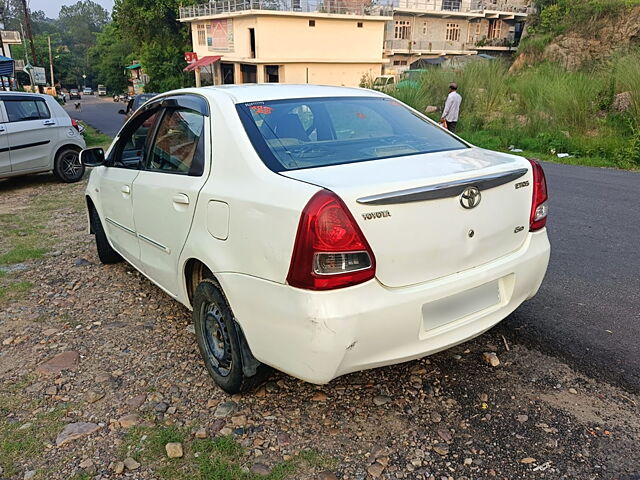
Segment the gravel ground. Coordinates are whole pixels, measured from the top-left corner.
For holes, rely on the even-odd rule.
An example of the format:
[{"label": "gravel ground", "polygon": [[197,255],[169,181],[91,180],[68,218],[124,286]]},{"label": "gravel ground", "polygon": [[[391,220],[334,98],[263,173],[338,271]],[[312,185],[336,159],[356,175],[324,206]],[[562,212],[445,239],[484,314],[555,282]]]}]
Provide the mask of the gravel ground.
[{"label": "gravel ground", "polygon": [[[39,176],[0,183],[1,215],[26,213],[35,200],[53,192],[67,200],[48,203],[51,209],[41,234],[46,239],[49,253],[0,278],[4,282],[32,282],[32,289],[0,301],[0,414],[0,469],[0,479],[96,479],[235,478],[356,479],[368,478],[458,480],[487,479],[640,479],[640,397],[579,374],[558,360],[520,345],[508,345],[501,335],[491,332],[463,345],[419,361],[347,375],[323,386],[310,385],[277,372],[255,393],[231,397],[215,387],[201,363],[188,311],[125,263],[105,267],[99,263],[81,206],[84,184],[62,185]],[[202,438],[232,438],[242,447],[231,461],[238,469],[226,474],[182,474],[200,462],[193,433]],[[137,433],[156,431],[183,432],[184,458],[169,461],[164,450],[154,454],[136,452]],[[60,434],[67,424],[89,423],[88,433],[66,441]],[[281,475],[278,465],[299,460],[295,469]],[[501,363],[493,367],[484,358],[486,352],[494,352]],[[59,366],[45,363],[64,351]],[[0,255],[9,249],[2,235],[0,239]]]}]

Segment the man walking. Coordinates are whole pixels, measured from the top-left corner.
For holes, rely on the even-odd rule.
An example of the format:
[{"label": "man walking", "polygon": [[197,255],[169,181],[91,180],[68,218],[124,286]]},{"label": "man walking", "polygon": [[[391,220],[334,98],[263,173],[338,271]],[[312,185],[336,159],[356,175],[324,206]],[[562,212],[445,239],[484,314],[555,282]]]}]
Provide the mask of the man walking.
[{"label": "man walking", "polygon": [[461,95],[457,93],[457,83],[449,83],[449,92],[440,122],[446,128],[453,133],[455,133],[457,124],[459,117],[459,110],[462,99]]}]

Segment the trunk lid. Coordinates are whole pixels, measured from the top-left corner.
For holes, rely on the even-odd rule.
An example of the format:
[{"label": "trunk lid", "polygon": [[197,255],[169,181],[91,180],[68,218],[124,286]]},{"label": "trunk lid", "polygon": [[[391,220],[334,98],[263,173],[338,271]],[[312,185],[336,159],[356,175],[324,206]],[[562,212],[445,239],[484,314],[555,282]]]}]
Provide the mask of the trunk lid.
[{"label": "trunk lid", "polygon": [[[331,190],[342,198],[356,220],[376,256],[376,278],[387,287],[400,287],[429,281],[482,265],[517,250],[525,241],[529,228],[529,219],[532,197],[532,175],[530,163],[525,158],[475,148],[281,172],[285,176]],[[474,190],[467,187],[477,187],[480,192],[479,202]],[[460,200],[464,190],[465,198]]]}]

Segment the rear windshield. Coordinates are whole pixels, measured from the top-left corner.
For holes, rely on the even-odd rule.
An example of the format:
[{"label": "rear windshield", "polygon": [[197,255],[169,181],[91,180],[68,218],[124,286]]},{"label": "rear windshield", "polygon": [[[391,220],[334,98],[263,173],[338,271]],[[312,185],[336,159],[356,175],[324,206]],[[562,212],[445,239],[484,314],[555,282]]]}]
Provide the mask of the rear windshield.
[{"label": "rear windshield", "polygon": [[256,151],[271,170],[278,171],[316,167],[468,148],[465,144],[432,123],[418,116],[395,99],[380,97],[336,97],[332,98],[310,98],[246,103],[237,105],[239,114]]}]

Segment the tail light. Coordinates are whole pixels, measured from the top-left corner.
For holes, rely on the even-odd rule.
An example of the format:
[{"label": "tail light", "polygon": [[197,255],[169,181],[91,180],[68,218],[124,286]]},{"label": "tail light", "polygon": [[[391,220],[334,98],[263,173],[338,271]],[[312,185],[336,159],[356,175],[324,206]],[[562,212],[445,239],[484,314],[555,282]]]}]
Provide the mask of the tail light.
[{"label": "tail light", "polygon": [[375,258],[369,245],[354,219],[340,198],[330,191],[322,190],[312,197],[302,212],[287,280],[291,286],[313,290],[326,290],[346,287],[362,283],[375,277]]},{"label": "tail light", "polygon": [[80,131],[80,127],[78,123],[75,119],[71,119],[71,123],[74,128],[79,132]]},{"label": "tail light", "polygon": [[543,168],[542,167],[539,162],[533,159],[528,159],[532,166],[533,176],[533,194],[530,218],[530,231],[535,231],[543,228],[546,224],[548,212],[548,198],[546,180]]}]

